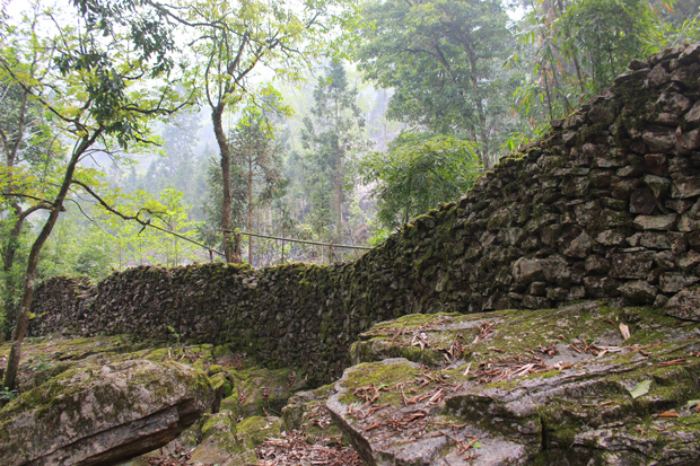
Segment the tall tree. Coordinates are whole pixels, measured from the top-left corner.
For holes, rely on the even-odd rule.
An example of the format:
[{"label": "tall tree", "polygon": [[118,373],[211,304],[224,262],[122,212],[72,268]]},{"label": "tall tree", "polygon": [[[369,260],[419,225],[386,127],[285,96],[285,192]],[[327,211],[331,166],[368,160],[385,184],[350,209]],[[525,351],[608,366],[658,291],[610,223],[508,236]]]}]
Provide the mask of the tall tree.
[{"label": "tall tree", "polygon": [[436,133],[454,134],[477,142],[480,159],[487,166],[493,164],[495,150],[508,128],[509,95],[513,87],[502,67],[512,48],[513,38],[507,26],[508,18],[499,0],[420,0],[409,2],[402,0],[377,1],[369,3],[363,10],[359,29],[355,54],[367,76],[377,81],[382,87],[395,89],[389,108],[389,116]]},{"label": "tall tree", "polygon": [[592,93],[599,92],[610,83],[613,78],[625,69],[630,60],[641,55],[643,51],[644,36],[650,29],[653,19],[648,0],[577,0],[561,12],[558,32],[561,36],[562,49],[566,56],[580,67],[587,76],[587,83]]},{"label": "tall tree", "polygon": [[[22,193],[22,196],[4,196],[0,199],[1,227],[4,233],[0,250],[2,254],[2,307],[0,314],[5,318],[4,325],[0,332],[8,334],[16,315],[16,290],[20,273],[16,268],[16,260],[20,248],[21,238],[26,231],[26,225],[33,213],[50,208],[49,204],[43,201],[52,186],[48,183],[55,167],[54,161],[57,153],[62,149],[60,142],[50,131],[39,106],[32,100],[29,91],[13,83],[0,73],[0,98],[4,111],[0,117],[0,152],[2,156],[0,167],[0,193]],[[37,53],[27,59],[36,66]]]},{"label": "tall tree", "polygon": [[[150,145],[148,122],[153,118],[174,112],[173,102],[180,100],[169,78],[169,68],[159,66],[156,59],[150,59],[116,28],[105,36],[91,21],[72,18],[70,26],[49,8],[39,7],[33,10],[32,16],[19,25],[3,24],[0,35],[9,40],[0,53],[0,72],[4,81],[21,88],[51,121],[53,131],[72,145],[67,155],[56,160],[59,168],[52,184],[55,188],[41,202],[46,205],[47,214],[31,246],[26,262],[17,322],[13,335],[13,342],[5,374],[5,386],[11,389],[15,387],[21,352],[21,344],[27,333],[40,255],[71,195],[76,190],[96,194],[90,186],[93,177],[81,167],[81,162],[99,150],[108,151],[117,146],[125,147],[132,144]],[[5,197],[23,198],[26,193],[3,190]],[[41,22],[42,28],[30,26]],[[27,56],[37,57],[29,62]]]},{"label": "tall tree", "polygon": [[[279,195],[279,191],[284,183],[281,173],[281,146],[276,143],[272,118],[278,111],[279,102],[274,98],[263,99],[262,106],[253,103],[243,109],[241,118],[233,131],[230,139],[233,162],[244,178],[245,194],[245,227],[248,232],[254,232],[254,221],[256,210]],[[254,237],[248,236],[248,260],[249,264],[254,264]]]},{"label": "tall tree", "polygon": [[190,215],[202,219],[201,213],[195,210],[195,204],[206,191],[206,159],[197,147],[201,126],[200,115],[193,111],[187,112],[183,111],[177,114],[165,124],[161,134],[163,154],[152,161],[144,174],[133,179],[130,187],[136,189],[143,189],[155,196],[167,188],[174,188],[183,193],[183,199],[193,206]]},{"label": "tall tree", "polygon": [[364,147],[363,136],[364,120],[357,105],[357,89],[349,85],[343,64],[338,61],[332,61],[325,74],[318,79],[314,92],[314,104],[310,115],[305,118],[302,139],[305,152],[304,160],[306,175],[306,184],[310,199],[310,213],[311,223],[319,236],[339,242],[348,236],[345,230],[347,206],[354,183],[352,179],[353,171],[351,166],[358,151]]},{"label": "tall tree", "polygon": [[199,36],[195,41],[195,53],[204,60],[202,67],[204,95],[209,108],[220,155],[219,162],[222,180],[221,211],[221,227],[224,251],[227,262],[240,261],[240,256],[233,230],[232,216],[231,151],[224,124],[224,116],[227,111],[235,111],[247,93],[252,71],[265,65],[272,66],[279,74],[294,75],[297,66],[304,57],[299,52],[323,27],[330,1],[323,0],[305,3],[302,8],[297,8],[291,0],[280,1],[272,3],[260,0],[203,0],[184,4],[189,14],[184,22],[197,30]]}]

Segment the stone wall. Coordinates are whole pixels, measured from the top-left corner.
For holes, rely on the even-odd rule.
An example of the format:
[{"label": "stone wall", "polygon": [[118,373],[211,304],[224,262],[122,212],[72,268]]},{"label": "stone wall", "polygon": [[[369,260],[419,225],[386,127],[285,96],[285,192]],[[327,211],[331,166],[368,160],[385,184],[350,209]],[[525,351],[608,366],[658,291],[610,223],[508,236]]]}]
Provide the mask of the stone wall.
[{"label": "stone wall", "polygon": [[125,332],[150,337],[165,337],[169,332],[194,341],[229,341],[266,362],[304,367],[320,382],[338,374],[347,361],[347,347],[357,334],[374,322],[408,313],[453,310],[464,312],[509,308],[542,308],[582,299],[619,299],[629,303],[673,307],[691,318],[697,318],[694,284],[700,281],[700,43],[633,63],[608,91],[554,126],[545,138],[515,156],[505,159],[460,200],[422,215],[354,263],[333,266],[289,265],[255,271],[246,267],[218,264],[166,269],[145,267],[114,274],[89,291],[78,283],[49,281],[37,291],[36,318],[31,329],[35,334],[56,331],[84,334]]}]

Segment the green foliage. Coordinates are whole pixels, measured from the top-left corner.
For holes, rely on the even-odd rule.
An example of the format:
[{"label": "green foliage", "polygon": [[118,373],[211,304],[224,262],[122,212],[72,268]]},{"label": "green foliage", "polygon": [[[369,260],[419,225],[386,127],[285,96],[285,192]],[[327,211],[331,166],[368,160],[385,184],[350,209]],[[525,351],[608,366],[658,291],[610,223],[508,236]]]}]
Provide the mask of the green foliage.
[{"label": "green foliage", "polygon": [[[175,64],[171,54],[175,46],[172,35],[173,31],[172,19],[167,10],[157,3],[135,0],[70,0],[73,5],[77,7],[80,14],[86,21],[88,28],[100,31],[106,36],[125,30],[129,40],[139,52],[138,60],[150,63],[153,76],[170,71]],[[101,58],[107,57],[104,51]],[[92,57],[94,61],[101,57]]]},{"label": "green foliage", "polygon": [[650,29],[653,22],[652,13],[647,0],[577,0],[568,7],[560,18],[558,31],[563,51],[569,56],[578,55],[589,78],[588,85],[593,93],[598,92],[608,85],[614,77],[625,69],[630,60],[639,56],[642,51],[644,36]]},{"label": "green foliage", "polygon": [[412,217],[434,207],[439,203],[454,200],[470,188],[480,173],[480,166],[476,152],[476,145],[471,141],[459,139],[452,136],[421,133],[403,133],[391,145],[386,153],[375,152],[362,161],[361,169],[365,182],[376,183],[375,193],[378,200],[378,217],[386,229],[393,229],[408,221]]},{"label": "green foliage", "polygon": [[139,215],[151,225],[147,228],[138,223],[125,221],[121,218],[101,209],[96,212],[96,217],[109,236],[109,241],[115,249],[111,267],[122,269],[130,266],[148,264],[162,264],[170,266],[180,265],[202,259],[203,252],[201,248],[169,233],[173,232],[183,237],[195,240],[198,236],[198,230],[202,223],[190,220],[187,214],[188,206],[183,203],[183,193],[171,188],[165,188],[157,198],[143,191],[138,191],[126,194],[117,192],[113,194],[112,201],[120,206],[120,210],[127,215]]},{"label": "green foliage", "polygon": [[527,119],[528,126],[520,130],[529,137],[539,132],[543,121],[562,118],[580,102],[608,86],[616,75],[623,71],[631,59],[643,57],[679,43],[700,39],[699,3],[695,0],[577,0],[569,2],[554,2],[536,0],[518,25],[518,48],[510,55],[507,65],[513,72],[522,73],[523,78],[513,94],[515,106]]},{"label": "green foliage", "polygon": [[69,205],[65,214],[59,219],[54,232],[42,253],[40,267],[42,278],[57,276],[86,277],[92,280],[100,280],[112,272],[132,266],[147,264],[175,266],[206,258],[201,248],[161,230],[171,231],[188,238],[195,239],[201,223],[189,220],[186,206],[182,200],[182,193],[171,188],[166,188],[156,198],[143,190],[125,194],[114,190],[108,197],[109,201],[119,205],[122,212],[129,215],[139,212],[143,219],[148,220],[153,227],[145,228],[138,223],[126,221],[97,205],[83,204],[79,210],[74,204]]},{"label": "green foliage", "polygon": [[355,180],[355,171],[354,164],[358,155],[366,146],[364,139],[364,120],[357,105],[357,89],[349,85],[343,64],[334,60],[326,69],[325,74],[318,78],[314,91],[314,104],[309,116],[304,119],[304,127],[302,131],[304,177],[304,186],[308,201],[308,212],[304,217],[304,222],[309,224],[317,238],[339,242],[351,237],[348,222]]},{"label": "green foliage", "polygon": [[643,39],[646,53],[656,53],[668,47],[700,40],[700,2],[696,0],[666,0],[659,2],[653,2],[651,11],[655,13],[654,22]]},{"label": "green foliage", "polygon": [[17,397],[17,391],[15,390],[11,390],[4,386],[0,386],[0,407]]},{"label": "green foliage", "polygon": [[91,224],[73,207],[69,207],[67,211],[59,220],[51,237],[42,252],[40,266],[40,274],[43,279],[54,276],[87,277],[94,280],[98,280],[103,278],[112,271],[111,266],[115,251],[114,244],[107,232]]},{"label": "green foliage", "polygon": [[508,73],[502,69],[502,64],[510,53],[513,37],[507,26],[508,18],[499,0],[467,0],[458,2],[451,0],[423,0],[415,2],[389,0],[369,2],[362,11],[362,20],[358,30],[350,32],[357,35],[355,55],[367,77],[374,80],[383,87],[395,89],[389,108],[389,116],[407,123],[423,126],[436,133],[453,134],[479,142],[478,152],[483,163],[488,164],[494,162],[493,153],[513,121],[507,111],[511,103],[506,99],[514,86]]}]

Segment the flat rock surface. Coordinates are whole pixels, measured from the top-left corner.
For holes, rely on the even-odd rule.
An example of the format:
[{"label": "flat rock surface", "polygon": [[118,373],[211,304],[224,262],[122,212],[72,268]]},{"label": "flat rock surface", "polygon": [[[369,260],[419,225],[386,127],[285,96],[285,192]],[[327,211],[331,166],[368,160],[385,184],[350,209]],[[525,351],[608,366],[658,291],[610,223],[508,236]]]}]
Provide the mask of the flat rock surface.
[{"label": "flat rock surface", "polygon": [[568,464],[696,464],[700,463],[700,360],[700,324],[668,316],[663,309],[608,307],[593,301],[552,310],[530,311],[501,311],[468,315],[449,314],[413,315],[375,325],[352,346],[354,366],[346,370],[327,401],[327,407],[368,465],[435,465]]}]

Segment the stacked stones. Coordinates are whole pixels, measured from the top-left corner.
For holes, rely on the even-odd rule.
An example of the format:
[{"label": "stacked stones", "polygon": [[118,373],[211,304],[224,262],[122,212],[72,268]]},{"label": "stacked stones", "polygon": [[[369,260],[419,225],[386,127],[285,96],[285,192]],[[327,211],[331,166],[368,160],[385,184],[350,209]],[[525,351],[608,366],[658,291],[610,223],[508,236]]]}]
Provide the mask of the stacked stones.
[{"label": "stacked stones", "polygon": [[139,268],[113,275],[72,304],[51,297],[58,287],[46,285],[37,292],[37,314],[42,316],[33,325],[34,333],[79,329],[79,333],[131,333],[148,337],[163,337],[170,333],[189,340],[218,342],[227,341],[269,363],[309,368],[317,381],[331,380],[347,362],[347,346],[374,322],[413,312],[456,311],[465,312],[509,308],[546,308],[581,299],[612,299],[634,304],[665,306],[678,317],[700,320],[700,101],[700,44],[668,50],[645,61],[635,61],[609,90],[559,123],[555,121],[549,135],[516,156],[506,158],[459,202],[448,204],[419,217],[354,263],[325,267],[298,264],[259,270],[220,264],[169,269]]}]

